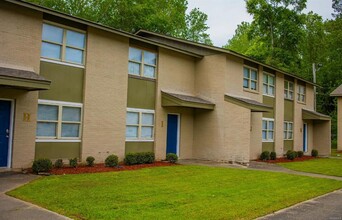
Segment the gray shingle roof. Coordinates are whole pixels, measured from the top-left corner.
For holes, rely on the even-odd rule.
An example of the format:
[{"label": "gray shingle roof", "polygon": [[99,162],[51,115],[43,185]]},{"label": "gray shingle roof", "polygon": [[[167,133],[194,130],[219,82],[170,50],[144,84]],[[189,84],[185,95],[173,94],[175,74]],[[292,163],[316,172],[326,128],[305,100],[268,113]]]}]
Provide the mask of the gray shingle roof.
[{"label": "gray shingle roof", "polygon": [[272,107],[267,105],[251,99],[243,97],[233,96],[234,95],[224,94],[227,96],[243,102],[247,104],[263,107],[269,108],[273,108]]},{"label": "gray shingle roof", "polygon": [[50,82],[51,81],[44,78],[44,77],[39,75],[32,71],[23,70],[10,68],[4,67],[0,67],[0,76],[23,79],[31,80],[40,81]]},{"label": "gray shingle roof", "polygon": [[172,93],[163,91],[163,93],[164,93],[179,99],[183,101],[192,102],[194,103],[207,104],[213,105],[214,103],[211,102],[195,96],[184,95],[180,94]]},{"label": "gray shingle roof", "polygon": [[342,96],[342,84],[334,90],[330,95],[331,96]]}]

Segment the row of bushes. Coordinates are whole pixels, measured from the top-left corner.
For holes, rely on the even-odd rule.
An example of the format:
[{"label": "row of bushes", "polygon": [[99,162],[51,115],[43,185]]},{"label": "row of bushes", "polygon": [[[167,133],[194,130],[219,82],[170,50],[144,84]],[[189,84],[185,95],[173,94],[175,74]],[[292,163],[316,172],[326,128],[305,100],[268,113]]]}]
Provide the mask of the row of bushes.
[{"label": "row of bushes", "polygon": [[[303,157],[304,153],[303,151],[296,151],[288,150],[285,155],[287,159],[292,160],[293,160],[298,157],[299,158]],[[276,154],[275,152],[263,151],[260,156],[260,160],[265,160],[263,161],[270,160],[275,160],[276,158]],[[318,151],[314,149],[311,152],[311,156],[316,157],[318,156]]]},{"label": "row of bushes", "polygon": [[[153,152],[143,152],[139,153],[129,153],[125,156],[124,161],[125,165],[146,164],[152,164],[155,160],[155,156]],[[53,165],[51,159],[42,158],[44,159],[38,159],[34,161],[32,167],[32,171],[36,173],[45,172],[49,172],[53,166],[56,168],[63,168],[64,164],[62,159],[57,159]],[[118,166],[119,162],[118,157],[113,154],[108,156],[105,160],[105,166],[110,167],[114,167]],[[172,163],[176,163],[179,157],[175,154],[170,153],[166,155],[166,160]],[[86,159],[86,165],[90,167],[94,166],[95,158],[89,155]],[[69,159],[69,166],[75,168],[78,164],[77,158]]]}]

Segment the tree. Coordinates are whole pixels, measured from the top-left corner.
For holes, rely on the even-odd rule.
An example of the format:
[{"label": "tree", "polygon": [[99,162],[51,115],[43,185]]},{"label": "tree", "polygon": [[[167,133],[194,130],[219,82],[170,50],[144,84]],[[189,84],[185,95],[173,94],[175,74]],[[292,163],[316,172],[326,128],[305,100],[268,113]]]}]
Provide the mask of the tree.
[{"label": "tree", "polygon": [[331,14],[336,18],[341,17],[342,11],[342,1],[340,0],[332,0],[332,8],[333,8],[335,13]]},{"label": "tree", "polygon": [[26,0],[70,15],[79,17],[118,29],[129,32],[134,33],[139,30],[143,29],[167,35],[179,37],[204,43],[211,43],[209,36],[206,32],[209,28],[206,24],[207,19],[207,15],[197,9],[191,11],[189,15],[186,14],[187,6],[187,0],[105,0]]}]

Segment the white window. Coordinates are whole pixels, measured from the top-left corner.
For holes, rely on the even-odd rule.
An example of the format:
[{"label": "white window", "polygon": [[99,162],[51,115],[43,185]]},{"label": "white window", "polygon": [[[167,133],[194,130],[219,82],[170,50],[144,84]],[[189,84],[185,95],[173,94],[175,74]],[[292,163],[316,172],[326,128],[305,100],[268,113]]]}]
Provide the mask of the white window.
[{"label": "white window", "polygon": [[74,103],[62,102],[46,100],[39,100],[38,105],[37,122],[37,126],[36,133],[37,139],[55,139],[59,140],[68,139],[80,139],[81,129],[82,108],[82,104],[78,103]]},{"label": "white window", "polygon": [[131,47],[129,49],[129,63],[128,67],[129,71],[129,74],[139,76],[150,78],[156,78],[156,73],[157,57],[156,53],[154,53],[147,51]]},{"label": "white window", "polygon": [[263,94],[265,95],[274,97],[275,93],[275,76],[270,74],[264,73],[263,76]]},{"label": "white window", "polygon": [[284,140],[293,140],[293,122],[291,122],[285,121],[284,124]]},{"label": "white window", "polygon": [[298,85],[297,101],[300,102],[305,103],[305,98],[306,90],[305,86],[301,85]]},{"label": "white window", "polygon": [[284,81],[284,98],[286,99],[293,100],[293,94],[294,86],[293,82],[288,81]]},{"label": "white window", "polygon": [[126,140],[143,140],[153,140],[154,128],[154,110],[138,109],[127,108],[126,121]]},{"label": "white window", "polygon": [[257,70],[252,68],[246,67],[244,67],[243,72],[243,85],[244,89],[247,89],[257,91],[258,89],[258,74]]},{"label": "white window", "polygon": [[262,138],[263,142],[273,142],[274,140],[274,119],[268,118],[263,118],[262,123]]},{"label": "white window", "polygon": [[85,46],[85,39],[86,41],[85,33],[80,31],[76,31],[72,29],[63,28],[61,27],[45,23],[43,25],[42,36],[41,57],[43,58],[70,63],[82,65],[84,64]]}]

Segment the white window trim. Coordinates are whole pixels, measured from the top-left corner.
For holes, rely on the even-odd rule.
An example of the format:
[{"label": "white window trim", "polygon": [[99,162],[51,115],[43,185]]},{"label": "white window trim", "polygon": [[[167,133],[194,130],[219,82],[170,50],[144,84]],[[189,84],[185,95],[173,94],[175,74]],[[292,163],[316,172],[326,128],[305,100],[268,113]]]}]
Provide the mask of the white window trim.
[{"label": "white window trim", "polygon": [[[83,104],[81,103],[68,102],[58,101],[48,100],[38,99],[38,104],[44,105],[48,105],[57,106],[58,108],[58,115],[57,122],[56,120],[57,126],[56,137],[54,137],[36,136],[36,142],[81,142],[81,138],[83,121]],[[69,122],[72,124],[79,124],[79,137],[61,137],[61,131],[63,122],[62,119],[62,111],[63,107],[74,107],[81,108],[80,122]],[[38,118],[37,120],[37,124],[39,122]]]},{"label": "white window trim", "polygon": [[[142,52],[142,57],[141,61],[132,60],[128,59],[128,63],[133,63],[140,64],[139,75],[133,74],[131,74],[128,70],[128,74],[133,76],[146,78],[151,79],[156,79],[157,77],[157,71],[158,57],[156,52],[152,51],[151,51],[137,47],[131,46],[128,48],[132,48],[143,51]],[[154,65],[145,63],[144,60],[144,53],[147,52],[152,53],[156,55],[156,64]],[[155,72],[154,73],[154,77],[149,77],[144,75],[144,71],[145,65],[148,66],[154,67]]]},{"label": "white window trim", "polygon": [[[284,80],[284,85],[286,81],[288,84],[288,89],[285,88],[285,84],[284,87],[284,91],[286,91],[288,97],[289,92],[292,92],[293,96],[292,94],[292,99],[285,96],[285,93],[284,95],[284,99],[291,100],[293,101],[295,99],[294,95],[295,97],[295,93],[294,89],[295,91],[295,86],[294,82],[288,81],[289,80]],[[293,90],[290,90],[290,83],[292,83]]]},{"label": "white window trim", "polygon": [[[62,45],[61,52],[61,58],[59,59],[44,57],[40,54],[41,60],[47,61],[48,62],[60,64],[77,67],[84,67],[86,59],[86,54],[87,38],[86,31],[79,29],[71,27],[61,24],[54,22],[52,22],[47,20],[43,20],[43,24],[49,25],[61,28],[63,29],[63,37],[61,47]],[[84,48],[81,48],[69,46],[66,45],[66,31],[68,30],[84,34],[85,36]],[[65,49],[66,47],[73,48],[78,50],[82,50],[83,52],[82,64],[77,63],[64,60],[65,56]],[[61,45],[56,43],[44,40],[41,37],[41,43],[45,42],[50,44]],[[43,25],[42,24],[42,29],[43,27]]]},{"label": "white window trim", "polygon": [[[298,83],[297,90],[297,102],[300,103],[305,104],[306,102],[306,86],[304,85],[299,85]],[[300,93],[300,87],[303,87],[304,89],[304,93]],[[304,101],[298,100],[300,96],[303,96],[304,97]]]},{"label": "white window trim", "polygon": [[[270,76],[272,76],[274,79],[274,86],[273,84],[274,89],[274,93],[273,95],[267,94],[264,93],[264,91],[262,91],[264,96],[275,97],[276,89],[276,76],[273,74],[265,72],[263,72],[263,75]],[[266,85],[268,87],[273,86],[268,83],[267,84],[263,81],[262,80],[262,85]],[[263,90],[263,88],[261,89]]]},{"label": "white window trim", "polygon": [[[273,139],[266,139],[265,141],[262,137],[262,142],[269,143],[274,143],[275,141],[274,142],[275,138],[275,127],[274,118],[262,118],[262,121],[266,120],[268,124],[269,121],[273,121],[273,131],[272,129],[273,133]],[[266,137],[268,138],[268,131],[269,131],[271,130],[266,130]],[[264,130],[262,127],[262,131]]]},{"label": "white window trim", "polygon": [[[127,108],[126,115],[128,111],[129,112],[132,112],[139,113],[138,133],[138,137],[136,138],[127,138],[126,136],[126,142],[154,142],[154,140],[155,134],[154,136],[155,128],[155,110],[145,109],[131,108]],[[153,114],[153,125],[148,126],[153,128],[152,134],[152,138],[142,138],[140,137],[141,133],[141,129],[143,126],[141,122],[143,113],[146,113]],[[126,122],[126,126],[127,128],[127,124]]]},{"label": "white window trim", "polygon": [[[287,130],[289,129],[286,130],[285,131],[283,127],[283,132],[286,132],[286,138],[284,138],[284,140],[293,140],[293,135],[294,137],[293,130],[294,127],[293,126],[293,121],[284,121],[284,123],[291,124],[292,124],[292,130]],[[292,138],[290,139],[287,138],[288,136],[288,132],[291,131],[292,133]],[[288,124],[287,127],[288,128]]]},{"label": "white window trim", "polygon": [[[256,70],[256,68],[245,65],[243,65],[243,69],[245,68],[249,69],[248,87],[249,88],[245,88],[243,85],[243,88],[245,91],[257,93],[259,92],[259,80],[260,82],[259,76],[259,72],[257,68]],[[251,77],[251,70],[255,70],[256,71],[257,79],[258,80],[252,80]],[[251,89],[251,81],[256,81],[256,90]],[[244,74],[244,70],[243,73],[243,80],[245,79]]]}]

